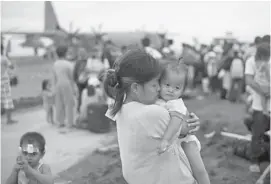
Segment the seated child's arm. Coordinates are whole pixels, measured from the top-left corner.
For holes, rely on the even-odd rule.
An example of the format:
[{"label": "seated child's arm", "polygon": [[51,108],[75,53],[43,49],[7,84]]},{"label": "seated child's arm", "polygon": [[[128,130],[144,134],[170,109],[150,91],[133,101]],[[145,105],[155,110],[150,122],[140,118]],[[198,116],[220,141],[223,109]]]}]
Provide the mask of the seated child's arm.
[{"label": "seated child's arm", "polygon": [[12,170],[11,174],[8,178],[6,182],[6,184],[17,184],[18,182],[18,174],[21,167],[20,165],[16,163]]},{"label": "seated child's arm", "polygon": [[29,165],[27,169],[25,169],[26,174],[31,176],[35,178],[39,182],[43,184],[53,184],[54,182],[53,176],[52,175],[51,170],[49,166],[45,164],[43,164],[42,167],[42,173],[39,172],[39,171],[32,169]]},{"label": "seated child's arm", "polygon": [[188,142],[184,142],[182,143],[183,149],[189,161],[192,171],[193,175],[199,184],[210,184],[210,180],[208,174],[206,170],[202,159],[200,153],[200,151],[195,141],[192,141]]}]

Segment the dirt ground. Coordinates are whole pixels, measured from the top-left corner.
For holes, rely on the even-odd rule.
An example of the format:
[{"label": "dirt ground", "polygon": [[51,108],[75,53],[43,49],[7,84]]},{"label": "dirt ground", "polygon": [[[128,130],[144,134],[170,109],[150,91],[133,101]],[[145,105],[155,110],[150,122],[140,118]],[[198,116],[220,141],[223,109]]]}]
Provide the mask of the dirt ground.
[{"label": "dirt ground", "polygon": [[[243,123],[244,111],[244,106],[240,104],[232,104],[227,101],[221,101],[217,97],[213,97],[203,100],[187,100],[185,102],[191,112],[195,112],[200,118],[202,123],[201,130],[196,134],[202,145],[202,156],[210,177],[211,183],[218,184],[254,184],[260,174],[251,173],[248,168],[250,164],[249,162],[233,155],[232,152],[232,145],[234,141],[220,136],[216,136],[211,139],[206,139],[203,135],[212,131],[220,129],[223,127],[227,129],[227,131],[244,135],[248,133]],[[87,183],[96,184],[104,184],[111,183],[120,184],[125,183],[121,174],[121,166],[118,152],[117,151],[104,154],[93,153],[74,166],[59,174],[61,181],[66,181],[70,183],[79,184]],[[19,85],[13,88],[12,89],[13,98],[17,99],[23,97],[26,102],[22,105],[29,104],[39,104],[40,100],[38,97],[41,91],[41,81],[46,78],[50,77],[52,61],[48,61],[38,58],[15,58],[14,60],[17,66],[17,72],[19,79]],[[29,100],[28,97],[34,98]]]},{"label": "dirt ground", "polygon": [[[254,184],[259,176],[259,173],[250,173],[249,168],[250,162],[232,154],[232,145],[237,141],[219,136],[215,136],[210,139],[206,139],[203,135],[206,133],[223,128],[230,132],[246,135],[248,132],[243,124],[242,120],[244,116],[244,105],[240,104],[233,104],[227,101],[222,101],[213,96],[203,100],[189,100],[185,101],[186,104],[191,111],[196,113],[200,118],[202,122],[201,130],[196,134],[202,145],[202,149],[201,153],[206,167],[210,177],[211,183],[216,184]],[[74,166],[59,174],[61,181],[67,181],[63,183],[86,184],[126,184],[121,173],[121,164],[118,151],[112,151],[104,154],[97,153],[93,153]]]},{"label": "dirt ground", "polygon": [[12,93],[13,99],[25,98],[30,97],[36,97],[40,95],[41,93],[41,86],[42,80],[49,78],[51,75],[53,61],[45,60],[41,58],[37,57],[14,57],[10,60],[15,64],[16,68],[16,74],[18,77],[19,83],[16,87],[12,87]]}]

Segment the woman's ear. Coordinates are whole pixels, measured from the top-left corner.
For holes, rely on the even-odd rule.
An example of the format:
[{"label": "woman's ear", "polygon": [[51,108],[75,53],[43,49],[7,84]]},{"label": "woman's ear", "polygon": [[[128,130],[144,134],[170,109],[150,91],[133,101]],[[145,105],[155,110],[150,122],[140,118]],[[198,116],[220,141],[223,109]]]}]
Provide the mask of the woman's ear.
[{"label": "woman's ear", "polygon": [[139,89],[138,90],[139,86],[137,83],[132,83],[131,86],[131,92],[135,93],[136,94],[137,94]]}]

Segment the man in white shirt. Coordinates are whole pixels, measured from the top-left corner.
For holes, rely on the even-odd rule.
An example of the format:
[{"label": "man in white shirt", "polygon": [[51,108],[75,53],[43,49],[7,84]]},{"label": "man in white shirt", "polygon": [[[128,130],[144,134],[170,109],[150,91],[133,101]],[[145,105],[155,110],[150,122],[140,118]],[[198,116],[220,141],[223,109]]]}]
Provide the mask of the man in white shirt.
[{"label": "man in white shirt", "polygon": [[252,161],[255,163],[259,162],[259,158],[264,154],[265,154],[266,150],[270,150],[270,146],[268,142],[266,143],[263,138],[264,138],[264,133],[270,129],[270,117],[266,115],[263,114],[263,109],[261,101],[261,95],[263,95],[267,97],[270,96],[270,90],[265,91],[255,82],[254,78],[257,71],[257,64],[255,61],[255,57],[253,56],[247,60],[245,68],[245,72],[246,84],[252,88],[253,90],[252,100],[253,118],[253,123],[251,128],[252,136],[251,147]]},{"label": "man in white shirt", "polygon": [[262,38],[258,36],[256,37],[255,37],[253,45],[252,45],[248,48],[244,54],[244,60],[248,60],[251,56],[255,56],[256,52],[256,49],[258,45],[262,42]]}]

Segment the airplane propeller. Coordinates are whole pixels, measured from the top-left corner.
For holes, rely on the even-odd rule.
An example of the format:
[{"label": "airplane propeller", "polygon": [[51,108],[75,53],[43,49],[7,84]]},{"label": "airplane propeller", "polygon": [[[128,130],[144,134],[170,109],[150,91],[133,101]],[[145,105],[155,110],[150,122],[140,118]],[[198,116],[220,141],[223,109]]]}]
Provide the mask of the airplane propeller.
[{"label": "airplane propeller", "polygon": [[79,28],[74,31],[73,28],[73,24],[74,23],[70,22],[69,29],[68,31],[64,29],[60,29],[65,33],[65,41],[68,42],[68,45],[77,45],[79,40],[80,40],[79,33],[80,29]]},{"label": "airplane propeller", "polygon": [[96,44],[98,44],[102,42],[103,41],[103,37],[108,34],[104,32],[102,32],[102,26],[104,25],[100,24],[99,23],[97,31],[94,27],[91,27],[91,30],[94,35],[95,43]]}]

